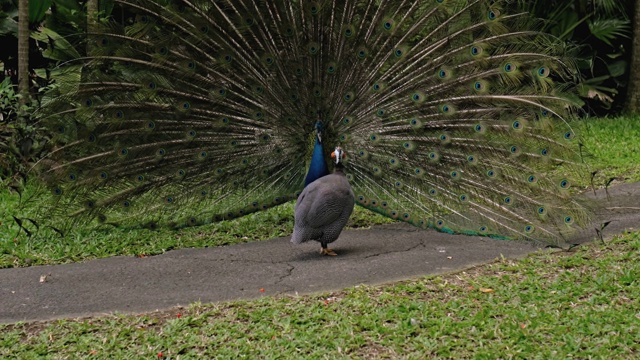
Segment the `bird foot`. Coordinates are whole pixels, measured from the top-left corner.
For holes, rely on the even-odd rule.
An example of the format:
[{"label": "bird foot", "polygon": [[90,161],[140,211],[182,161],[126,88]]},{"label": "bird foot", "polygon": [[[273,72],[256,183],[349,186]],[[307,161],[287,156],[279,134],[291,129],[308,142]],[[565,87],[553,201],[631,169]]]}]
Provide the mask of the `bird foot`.
[{"label": "bird foot", "polygon": [[320,254],[322,255],[333,256],[337,256],[337,253],[331,249],[327,248],[321,248]]}]

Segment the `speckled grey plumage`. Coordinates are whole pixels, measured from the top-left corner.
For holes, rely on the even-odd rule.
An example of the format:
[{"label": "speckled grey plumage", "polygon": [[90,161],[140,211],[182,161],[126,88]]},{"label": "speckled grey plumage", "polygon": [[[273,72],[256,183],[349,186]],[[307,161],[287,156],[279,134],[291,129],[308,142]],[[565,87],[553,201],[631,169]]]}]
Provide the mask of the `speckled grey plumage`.
[{"label": "speckled grey plumage", "polygon": [[354,194],[348,181],[342,172],[338,171],[322,177],[308,185],[299,196],[295,208],[295,224],[291,242],[297,244],[311,240],[319,241],[323,246],[336,240],[349,219],[354,207]]}]

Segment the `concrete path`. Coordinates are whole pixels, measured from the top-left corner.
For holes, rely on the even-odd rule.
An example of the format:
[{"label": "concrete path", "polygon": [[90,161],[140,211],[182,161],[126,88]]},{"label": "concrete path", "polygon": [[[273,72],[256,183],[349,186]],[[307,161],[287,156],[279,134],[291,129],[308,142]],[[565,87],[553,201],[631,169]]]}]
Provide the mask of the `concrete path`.
[{"label": "concrete path", "polygon": [[[161,255],[146,258],[116,257],[72,264],[0,270],[0,323],[86,316],[115,312],[144,312],[186,305],[196,301],[211,302],[238,299],[248,299],[284,293],[299,294],[338,289],[359,284],[376,284],[425,275],[452,271],[490,261],[501,256],[513,258],[528,254],[537,249],[528,243],[494,240],[482,237],[452,236],[428,230],[420,230],[404,224],[394,224],[367,230],[346,230],[333,248],[340,254],[336,257],[322,257],[318,255],[319,246],[315,243],[296,246],[290,244],[288,237],[237,245],[213,248],[174,250]],[[609,190],[609,202],[603,190],[598,193],[598,203],[603,205],[598,214],[594,227],[602,221],[613,220],[604,232],[605,236],[616,234],[628,228],[636,228],[640,222],[640,184],[625,184]],[[574,239],[576,243],[594,240],[595,232],[591,226]]]}]

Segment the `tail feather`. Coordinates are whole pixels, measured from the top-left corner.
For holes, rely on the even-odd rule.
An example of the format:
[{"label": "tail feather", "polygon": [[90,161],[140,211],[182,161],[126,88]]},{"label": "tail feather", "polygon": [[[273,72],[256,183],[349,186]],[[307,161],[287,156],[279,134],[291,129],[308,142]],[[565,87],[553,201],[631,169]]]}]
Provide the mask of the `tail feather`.
[{"label": "tail feather", "polygon": [[326,152],[339,145],[349,153],[346,172],[360,205],[396,219],[448,232],[542,239],[556,243],[587,219],[590,211],[569,195],[570,180],[565,174],[582,167],[573,127],[576,95],[571,82],[575,73],[571,49],[537,30],[539,24],[525,13],[506,14],[513,8],[509,2],[483,0],[389,1],[347,0],[299,1],[215,0],[115,0],[129,20],[122,24],[112,21],[90,37],[92,53],[61,68],[60,93],[41,110],[41,121],[53,130],[58,147],[39,165],[52,191],[53,205],[45,209],[74,223],[97,218],[100,222],[163,225],[193,225],[241,215],[292,200],[301,191],[312,150],[315,123],[323,122],[322,138]]}]

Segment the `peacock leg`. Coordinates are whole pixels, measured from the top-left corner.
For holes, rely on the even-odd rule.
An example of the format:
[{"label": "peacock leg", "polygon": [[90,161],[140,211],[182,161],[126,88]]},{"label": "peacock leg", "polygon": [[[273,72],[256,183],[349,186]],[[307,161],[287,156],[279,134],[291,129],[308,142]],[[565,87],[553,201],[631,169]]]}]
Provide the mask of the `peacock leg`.
[{"label": "peacock leg", "polygon": [[321,243],[321,249],[320,254],[323,255],[333,256],[337,256],[337,253],[331,249],[327,248],[327,244],[325,243]]}]

